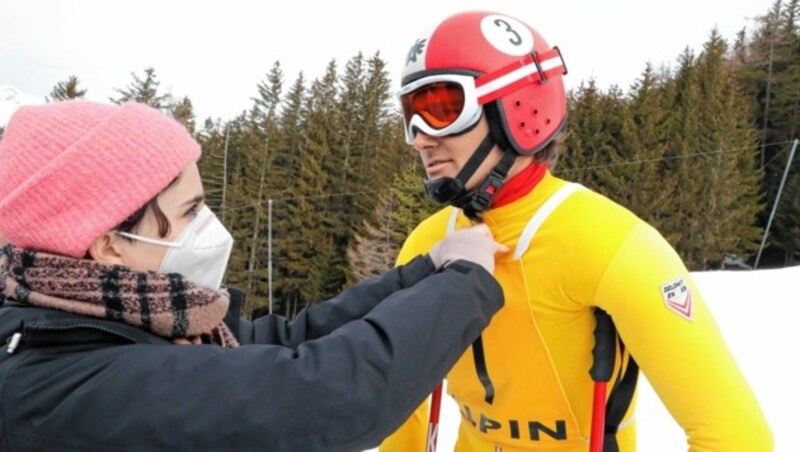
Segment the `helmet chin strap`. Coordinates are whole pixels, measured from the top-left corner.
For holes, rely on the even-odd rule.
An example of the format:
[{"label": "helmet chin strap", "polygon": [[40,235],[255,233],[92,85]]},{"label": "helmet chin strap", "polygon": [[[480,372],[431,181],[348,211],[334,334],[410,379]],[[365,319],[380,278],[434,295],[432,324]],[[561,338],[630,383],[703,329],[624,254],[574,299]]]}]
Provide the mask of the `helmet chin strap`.
[{"label": "helmet chin strap", "polygon": [[449,204],[462,209],[469,218],[476,221],[480,219],[479,214],[488,208],[494,196],[502,185],[507,174],[516,159],[516,155],[510,148],[505,150],[503,156],[477,190],[470,192],[466,191],[465,185],[489,154],[495,144],[492,134],[488,133],[467,162],[455,178],[444,177],[433,180],[428,180],[424,182],[427,194],[438,204]]},{"label": "helmet chin strap", "polygon": [[480,219],[479,214],[489,208],[492,200],[495,195],[503,185],[508,172],[516,159],[516,154],[513,150],[507,149],[503,151],[503,156],[500,161],[496,164],[488,176],[481,184],[477,191],[473,192],[468,204],[462,207],[465,214],[469,219],[476,220]]}]

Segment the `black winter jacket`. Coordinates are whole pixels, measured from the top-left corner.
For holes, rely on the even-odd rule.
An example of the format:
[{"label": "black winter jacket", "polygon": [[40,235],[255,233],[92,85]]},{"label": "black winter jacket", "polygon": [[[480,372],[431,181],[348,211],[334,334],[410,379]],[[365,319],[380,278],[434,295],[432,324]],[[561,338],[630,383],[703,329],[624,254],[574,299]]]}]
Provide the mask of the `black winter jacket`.
[{"label": "black winter jacket", "polygon": [[432,390],[504,303],[501,288],[490,274],[475,264],[459,260],[436,274],[429,258],[421,256],[407,265],[358,284],[333,299],[303,311],[291,322],[277,316],[261,317],[251,324],[238,319],[236,302],[227,321],[244,345],[233,350],[210,345],[176,346],[162,338],[125,324],[38,308],[7,299],[0,308],[0,340],[6,340],[8,350],[0,350],[0,451],[202,451],[356,451],[372,448],[399,426]]}]

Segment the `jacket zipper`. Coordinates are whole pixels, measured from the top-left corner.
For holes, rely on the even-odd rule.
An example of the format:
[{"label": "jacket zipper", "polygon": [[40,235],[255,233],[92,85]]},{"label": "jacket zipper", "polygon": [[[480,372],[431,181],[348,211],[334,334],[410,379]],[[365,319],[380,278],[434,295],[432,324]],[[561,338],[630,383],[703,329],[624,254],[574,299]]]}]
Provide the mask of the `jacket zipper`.
[{"label": "jacket zipper", "polygon": [[[127,340],[133,343],[142,343],[142,342],[124,333],[100,326],[92,324],[78,323],[80,324],[74,324],[62,326],[58,326],[48,325],[50,326],[32,325],[26,326],[24,330],[31,330],[40,332],[57,331],[66,331],[80,329],[91,329],[104,332]],[[23,336],[22,332],[16,332],[8,339],[7,344],[8,344],[7,351],[9,354],[13,354],[19,345],[22,342]]]},{"label": "jacket zipper", "polygon": [[18,332],[15,332],[7,341],[7,353],[9,354],[13,354],[17,347],[22,337],[22,333]]}]

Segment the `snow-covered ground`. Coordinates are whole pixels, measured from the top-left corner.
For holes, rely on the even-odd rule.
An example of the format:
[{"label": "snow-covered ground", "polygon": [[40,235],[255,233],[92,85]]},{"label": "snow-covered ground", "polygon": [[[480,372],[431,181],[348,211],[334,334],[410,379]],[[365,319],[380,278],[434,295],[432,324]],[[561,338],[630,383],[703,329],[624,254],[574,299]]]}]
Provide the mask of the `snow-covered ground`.
[{"label": "snow-covered ground", "polygon": [[[795,360],[800,354],[800,266],[774,270],[694,272],[694,276],[723,333],[728,344],[761,404],[775,437],[777,452],[800,452],[800,437],[797,433],[799,416],[795,410],[800,409],[800,371],[795,370],[800,366]],[[684,433],[671,417],[645,378],[641,378],[637,413],[638,435],[638,450],[646,452],[674,452],[688,449]],[[453,451],[460,414],[457,407],[450,397],[444,396],[442,406],[438,451]]]},{"label": "snow-covered ground", "polygon": [[22,105],[32,105],[44,103],[44,99],[22,92],[14,87],[9,85],[0,85],[0,127],[4,127],[16,109]]}]

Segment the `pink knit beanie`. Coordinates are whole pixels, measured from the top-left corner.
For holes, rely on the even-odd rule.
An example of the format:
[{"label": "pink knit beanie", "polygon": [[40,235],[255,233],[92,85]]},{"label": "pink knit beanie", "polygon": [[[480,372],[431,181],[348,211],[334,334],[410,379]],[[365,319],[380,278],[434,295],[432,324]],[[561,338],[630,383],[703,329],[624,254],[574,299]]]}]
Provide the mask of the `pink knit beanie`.
[{"label": "pink knit beanie", "polygon": [[179,174],[200,155],[200,146],[181,124],[149,106],[135,103],[112,105],[80,100],[20,107],[10,119],[0,145],[0,235],[16,246],[79,258],[83,257],[91,244],[100,236],[119,224],[157,195]]}]

